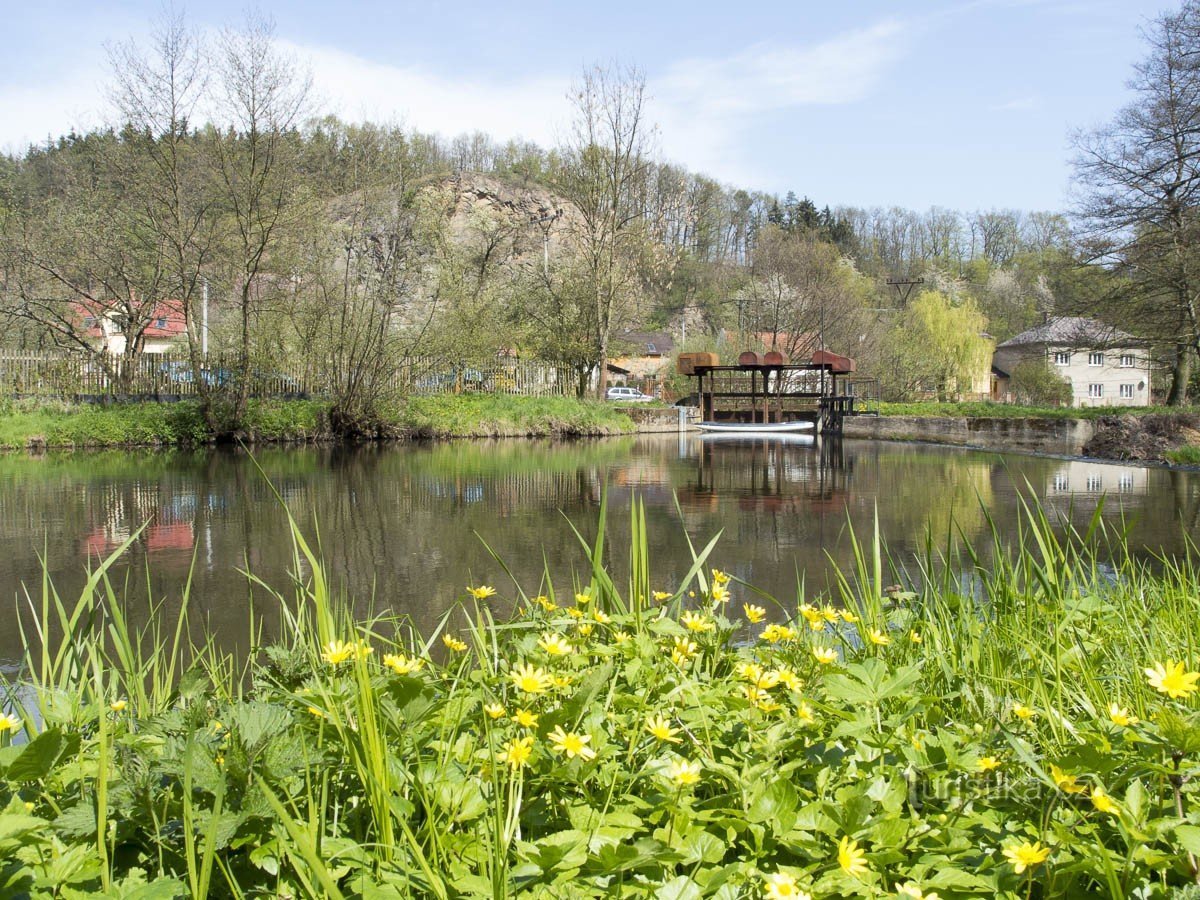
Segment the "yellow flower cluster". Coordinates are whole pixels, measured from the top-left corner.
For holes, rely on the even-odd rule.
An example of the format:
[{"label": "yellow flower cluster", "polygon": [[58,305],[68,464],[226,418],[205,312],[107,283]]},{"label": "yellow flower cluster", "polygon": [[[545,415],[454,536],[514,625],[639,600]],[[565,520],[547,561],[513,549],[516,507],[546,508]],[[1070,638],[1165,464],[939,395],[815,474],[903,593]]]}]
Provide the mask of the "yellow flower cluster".
[{"label": "yellow flower cluster", "polygon": [[352,643],[340,640],[335,640],[328,643],[322,650],[321,657],[327,664],[336,666],[348,661],[364,659],[373,652],[373,648],[363,641],[357,641]]}]

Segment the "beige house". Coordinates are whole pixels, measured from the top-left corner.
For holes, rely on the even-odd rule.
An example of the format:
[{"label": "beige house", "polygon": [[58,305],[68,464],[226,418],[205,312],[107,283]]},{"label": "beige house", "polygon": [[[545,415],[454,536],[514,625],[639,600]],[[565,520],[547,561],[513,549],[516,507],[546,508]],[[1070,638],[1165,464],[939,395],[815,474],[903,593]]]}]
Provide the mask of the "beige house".
[{"label": "beige house", "polygon": [[1135,338],[1095,319],[1080,317],[1051,317],[1041,325],[1020,334],[998,345],[994,353],[992,399],[1006,401],[1011,400],[1010,377],[1016,365],[1029,360],[1045,360],[1071,387],[1071,405],[1078,407],[1114,406],[1141,406],[1150,404],[1150,364],[1148,355]]}]

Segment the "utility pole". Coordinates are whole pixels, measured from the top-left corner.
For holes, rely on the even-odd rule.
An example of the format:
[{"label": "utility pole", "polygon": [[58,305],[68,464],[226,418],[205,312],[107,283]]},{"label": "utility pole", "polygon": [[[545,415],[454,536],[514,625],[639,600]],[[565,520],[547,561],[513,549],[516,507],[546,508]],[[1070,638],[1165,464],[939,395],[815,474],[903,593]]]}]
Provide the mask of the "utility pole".
[{"label": "utility pole", "polygon": [[201,350],[203,358],[207,358],[208,352],[208,324],[209,302],[209,285],[206,277],[202,282],[201,330]]},{"label": "utility pole", "polygon": [[[548,225],[542,229],[543,231],[543,241],[544,275],[547,282],[549,281],[549,254],[548,247],[550,226]],[[561,213],[557,211],[552,214],[545,215],[539,218],[531,218],[530,222],[534,224],[554,223]]]}]

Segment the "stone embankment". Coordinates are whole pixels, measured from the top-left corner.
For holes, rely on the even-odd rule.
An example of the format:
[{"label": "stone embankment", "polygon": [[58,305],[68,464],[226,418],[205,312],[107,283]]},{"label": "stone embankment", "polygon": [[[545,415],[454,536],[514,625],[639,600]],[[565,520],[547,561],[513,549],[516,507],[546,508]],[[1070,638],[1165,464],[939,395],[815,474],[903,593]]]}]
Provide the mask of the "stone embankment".
[{"label": "stone embankment", "polygon": [[1193,414],[1164,414],[1103,416],[1091,419],[882,416],[848,419],[845,424],[844,437],[904,441],[921,441],[991,450],[1042,453],[1128,461],[1165,462],[1168,452],[1190,444],[1200,444],[1200,417]]}]

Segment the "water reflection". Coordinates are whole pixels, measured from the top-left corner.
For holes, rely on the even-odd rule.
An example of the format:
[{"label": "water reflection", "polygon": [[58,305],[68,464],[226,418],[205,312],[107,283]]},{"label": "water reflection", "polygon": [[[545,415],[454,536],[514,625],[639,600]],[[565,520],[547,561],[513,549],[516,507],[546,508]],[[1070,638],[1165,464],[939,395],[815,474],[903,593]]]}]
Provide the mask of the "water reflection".
[{"label": "water reflection", "polygon": [[[848,526],[868,535],[877,514],[883,534],[899,557],[910,557],[924,545],[927,529],[941,540],[955,525],[974,537],[986,527],[983,505],[1006,534],[1015,534],[1019,492],[1031,485],[1055,515],[1089,518],[1103,496],[1105,517],[1130,521],[1134,540],[1151,551],[1178,552],[1197,528],[1199,479],[1192,473],[911,445],[860,442],[663,436],[566,443],[507,441],[390,448],[267,450],[257,458],[286,506],[301,523],[319,532],[322,550],[339,591],[362,611],[383,607],[402,610],[427,629],[471,581],[489,581],[509,595],[503,573],[480,538],[504,559],[527,588],[536,589],[545,563],[556,579],[587,578],[577,540],[563,521],[564,514],[590,537],[602,491],[608,485],[612,520],[619,529],[634,495],[646,502],[654,572],[664,587],[688,571],[687,534],[699,547],[722,531],[714,562],[779,597],[794,597],[801,578],[810,590],[827,584],[831,560],[845,567],[852,560]],[[235,452],[73,454],[0,458],[0,592],[9,599],[40,588],[40,553],[63,592],[79,589],[84,568],[137,535],[117,577],[173,607],[194,559],[193,612],[235,649],[244,637],[251,609],[269,631],[278,620],[272,599],[239,571],[246,570],[285,588],[292,563],[287,525],[275,495],[246,456]],[[0,661],[19,655],[19,631],[10,627],[0,632]],[[618,576],[625,566],[624,547],[615,539],[609,560]]]}]

